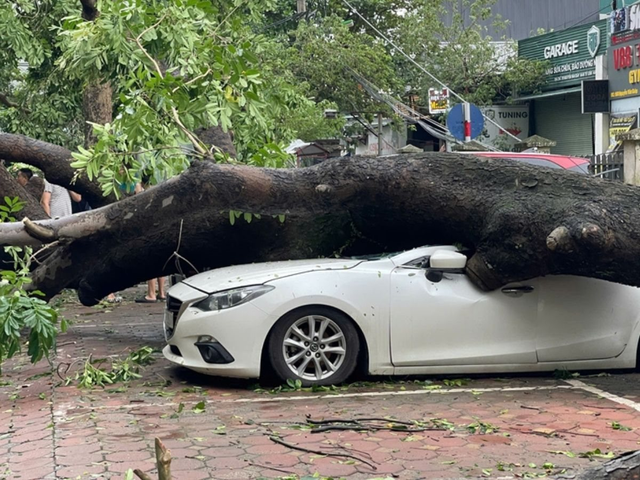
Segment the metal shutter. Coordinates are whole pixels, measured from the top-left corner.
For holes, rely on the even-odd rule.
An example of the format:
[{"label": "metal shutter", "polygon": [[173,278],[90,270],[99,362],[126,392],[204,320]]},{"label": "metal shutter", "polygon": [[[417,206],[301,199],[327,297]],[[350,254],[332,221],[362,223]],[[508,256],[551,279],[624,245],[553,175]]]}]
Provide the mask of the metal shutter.
[{"label": "metal shutter", "polygon": [[577,156],[593,154],[593,135],[592,114],[581,114],[581,97],[579,93],[554,96],[534,101],[534,114],[535,134],[556,141],[557,145],[551,149],[551,153]]}]

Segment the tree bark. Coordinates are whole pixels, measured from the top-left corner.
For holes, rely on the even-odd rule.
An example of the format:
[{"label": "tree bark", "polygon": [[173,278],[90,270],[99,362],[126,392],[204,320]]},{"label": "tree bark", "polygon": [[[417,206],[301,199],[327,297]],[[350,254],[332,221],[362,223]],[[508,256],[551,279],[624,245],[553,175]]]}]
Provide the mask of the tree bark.
[{"label": "tree bark", "polygon": [[[64,288],[77,288],[81,302],[92,306],[108,293],[176,270],[174,251],[201,270],[232,264],[402,250],[426,244],[461,244],[469,249],[468,275],[480,288],[491,290],[512,282],[553,274],[583,275],[640,287],[640,188],[568,172],[502,161],[451,154],[417,154],[375,159],[359,157],[330,160],[311,168],[279,170],[196,162],[187,172],[141,194],[97,210],[57,220],[36,222],[50,231],[49,239],[60,239],[61,245],[34,273],[34,286],[51,297]],[[42,236],[36,231],[34,239],[22,224],[0,225],[0,244],[30,244]],[[229,210],[254,214],[250,223],[239,217],[232,226]],[[275,217],[285,215],[284,222]]]},{"label": "tree bark", "polygon": [[112,86],[107,82],[103,82],[94,81],[86,86],[83,95],[83,102],[82,109],[85,122],[84,132],[85,136],[85,147],[88,148],[96,143],[97,139],[93,131],[92,123],[103,125],[112,121],[113,98]]},{"label": "tree bark", "polygon": [[80,175],[75,178],[76,171],[71,165],[72,159],[70,151],[62,147],[30,138],[25,136],[5,133],[0,133],[0,158],[10,162],[19,162],[34,166],[45,172],[47,179],[51,182],[82,194],[92,206],[98,207],[115,201],[115,196],[104,197],[98,183],[90,181],[85,175]]},{"label": "tree bark", "polygon": [[97,0],[80,0],[82,7],[82,18],[87,21],[95,21],[99,17],[100,13],[97,7]]},{"label": "tree bark", "polygon": [[28,193],[26,189],[19,184],[2,164],[0,164],[0,204],[4,206],[4,197],[17,197],[25,204],[22,210],[12,215],[17,220],[27,217],[32,220],[38,220],[50,218],[44,211],[38,199]]},{"label": "tree bark", "polygon": [[640,451],[631,451],[607,462],[601,464],[578,475],[575,480],[635,480],[640,479]]},{"label": "tree bark", "polygon": [[229,154],[232,158],[237,158],[237,152],[233,143],[233,139],[231,133],[223,131],[221,127],[217,126],[199,129],[194,132],[200,140],[210,147],[214,146],[218,148],[223,152]]}]

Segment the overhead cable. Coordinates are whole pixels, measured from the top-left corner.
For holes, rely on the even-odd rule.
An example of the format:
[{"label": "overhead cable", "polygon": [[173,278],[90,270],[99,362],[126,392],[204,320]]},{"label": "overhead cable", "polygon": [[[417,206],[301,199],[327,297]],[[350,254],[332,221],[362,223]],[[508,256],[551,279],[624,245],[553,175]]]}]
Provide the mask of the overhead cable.
[{"label": "overhead cable", "polygon": [[[346,0],[341,1],[355,14],[371,28],[386,42],[432,79],[444,88],[447,88],[450,93],[459,100],[464,103],[467,103],[465,99],[454,91],[440,80],[428,71],[407,54],[399,47],[372,24],[354,7]],[[520,142],[520,139],[506,130],[496,122],[482,113],[485,120],[499,128],[500,130],[504,131],[506,135]]]}]

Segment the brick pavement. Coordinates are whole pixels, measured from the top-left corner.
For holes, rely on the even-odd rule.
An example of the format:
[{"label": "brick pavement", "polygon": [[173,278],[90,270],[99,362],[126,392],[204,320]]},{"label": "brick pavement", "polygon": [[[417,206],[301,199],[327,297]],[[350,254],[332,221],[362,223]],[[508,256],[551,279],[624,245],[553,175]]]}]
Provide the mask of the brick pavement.
[{"label": "brick pavement", "polygon": [[[154,474],[153,439],[159,436],[170,449],[173,457],[172,468],[175,480],[279,478],[288,474],[333,476],[354,479],[382,478],[396,474],[401,479],[508,477],[546,473],[543,464],[554,464],[548,473],[553,477],[563,470],[569,475],[590,467],[602,459],[579,458],[578,454],[596,450],[619,453],[639,448],[640,412],[549,377],[534,377],[499,379],[477,378],[458,388],[435,383],[443,388],[426,390],[424,382],[387,383],[372,387],[353,387],[328,393],[296,392],[273,394],[253,391],[252,383],[209,378],[174,367],[157,355],[157,361],[145,369],[140,380],[87,391],[63,383],[45,362],[32,367],[23,356],[5,364],[0,391],[0,479],[120,479],[129,468],[139,468]],[[95,358],[130,352],[144,345],[162,347],[161,305],[138,305],[126,303],[111,310],[72,306],[66,316],[75,322],[66,335],[61,335],[55,365],[71,376],[90,354]],[[312,434],[304,424],[308,414],[314,419],[331,418],[385,417],[430,424],[430,419],[446,420],[455,426],[455,430],[414,432],[374,431],[334,431]],[[323,452],[348,453],[375,466],[375,470],[361,461],[296,451],[270,441],[269,435],[277,435],[288,443]],[[470,432],[469,425],[492,428],[492,433]],[[206,408],[199,414],[193,408],[203,400]],[[613,421],[632,430],[615,430]]]}]

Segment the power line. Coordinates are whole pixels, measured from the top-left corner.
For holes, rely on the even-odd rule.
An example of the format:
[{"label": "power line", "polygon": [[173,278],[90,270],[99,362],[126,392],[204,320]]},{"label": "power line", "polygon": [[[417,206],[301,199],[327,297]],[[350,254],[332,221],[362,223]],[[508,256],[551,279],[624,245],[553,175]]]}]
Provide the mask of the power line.
[{"label": "power line", "polygon": [[[375,99],[386,104],[398,115],[411,122],[417,123],[422,128],[433,136],[440,139],[448,142],[461,143],[461,142],[452,137],[447,127],[439,123],[404,104],[390,95],[385,93],[368,80],[351,68],[347,66],[346,68],[370,94]],[[480,142],[483,145],[489,149],[495,151],[496,147]]]},{"label": "power line", "polygon": [[566,28],[571,28],[580,24],[581,24],[592,16],[598,14],[602,12],[610,7],[610,5],[605,5],[605,6],[597,11],[592,13],[575,23]]},{"label": "power line", "polygon": [[[419,64],[399,47],[396,45],[370,22],[354,7],[346,0],[342,0],[345,5],[371,28],[386,42],[432,79],[444,88],[447,88],[452,95],[465,104],[467,102],[462,96],[458,94],[436,77]],[[519,142],[520,140],[518,137],[505,130],[499,124],[482,113],[485,120],[502,130],[509,136]]]}]

